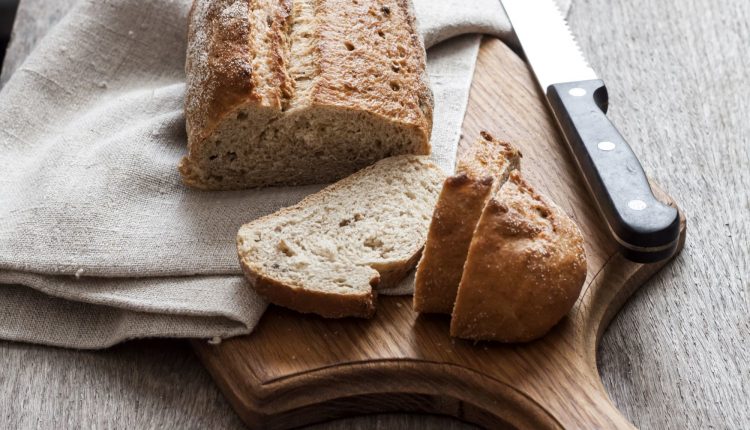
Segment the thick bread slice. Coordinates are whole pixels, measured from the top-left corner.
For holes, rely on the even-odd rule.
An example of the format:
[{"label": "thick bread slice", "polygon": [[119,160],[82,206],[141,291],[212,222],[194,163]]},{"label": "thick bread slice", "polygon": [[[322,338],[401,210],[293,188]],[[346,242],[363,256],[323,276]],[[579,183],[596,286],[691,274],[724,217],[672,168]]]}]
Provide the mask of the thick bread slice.
[{"label": "thick bread slice", "polygon": [[188,85],[185,105],[189,153],[180,163],[179,169],[186,185],[203,189],[235,189],[274,185],[292,185],[332,182],[388,156],[403,154],[429,154],[433,101],[426,79],[424,48],[417,32],[409,0],[350,1],[345,0],[195,0],[190,16],[186,70]]},{"label": "thick bread slice", "polygon": [[399,156],[383,160],[334,184],[290,207],[242,226],[237,237],[238,251],[242,268],[254,289],[273,303],[306,313],[315,313],[325,317],[370,317],[375,310],[375,293],[372,287],[387,288],[395,286],[416,264],[425,241],[432,211],[445,174],[425,156]]},{"label": "thick bread slice", "polygon": [[541,337],[569,311],[577,299],[586,276],[586,261],[582,235],[577,226],[561,209],[539,194],[514,171],[507,182],[487,204],[478,223],[469,251],[453,312],[450,330],[452,336],[476,340],[492,340],[506,342],[523,342]]},{"label": "thick bread slice", "polygon": [[495,190],[505,182],[510,171],[519,167],[521,155],[519,151],[508,143],[499,141],[486,132],[482,132],[480,137],[468,151],[464,153],[458,163],[456,175],[446,179],[433,215],[423,256],[419,263],[416,274],[413,306],[417,312],[450,314],[453,308],[464,264],[475,228],[486,202]]}]

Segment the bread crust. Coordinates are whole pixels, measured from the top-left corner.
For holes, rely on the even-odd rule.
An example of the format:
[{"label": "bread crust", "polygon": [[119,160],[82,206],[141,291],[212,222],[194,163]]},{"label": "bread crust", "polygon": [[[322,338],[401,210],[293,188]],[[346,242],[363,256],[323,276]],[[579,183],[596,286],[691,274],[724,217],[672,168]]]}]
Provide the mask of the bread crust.
[{"label": "bread crust", "polygon": [[484,207],[491,194],[507,179],[509,171],[519,166],[521,155],[519,151],[508,143],[497,140],[488,133],[483,131],[480,138],[464,153],[457,163],[457,174],[446,179],[432,218],[423,257],[419,263],[416,274],[413,307],[416,312],[449,314],[452,312],[464,265],[475,228]]},{"label": "bread crust", "polygon": [[[261,77],[254,71],[253,62],[260,48],[254,43],[256,34],[259,30],[252,27],[249,17],[249,12],[254,0],[195,0],[190,10],[188,32],[188,49],[186,59],[187,90],[185,108],[189,150],[204,141],[222,120],[239,106],[249,103],[270,108],[281,108],[281,82],[277,86],[262,86]],[[288,19],[291,3],[287,0],[280,0],[269,33],[274,43],[271,47],[272,71],[280,82],[285,78],[285,72],[280,57],[279,33]]]},{"label": "bread crust", "polygon": [[347,295],[333,294],[296,287],[280,282],[272,278],[261,275],[261,271],[250,266],[245,260],[240,257],[240,264],[247,279],[254,290],[265,299],[271,303],[285,307],[299,312],[316,314],[326,318],[335,318],[350,317],[371,318],[375,312],[375,301],[378,293],[373,289],[360,295]]},{"label": "bread crust", "polygon": [[[315,75],[297,78],[312,81],[309,91],[298,91],[298,84],[290,69],[292,51],[290,37],[294,11],[292,0],[195,0],[190,14],[186,71],[188,84],[185,107],[188,139],[188,155],[181,160],[179,169],[187,186],[203,189],[230,189],[247,188],[241,184],[208,179],[224,177],[210,174],[213,165],[203,160],[211,138],[225,121],[237,121],[239,111],[251,111],[261,125],[252,132],[259,136],[265,127],[287,119],[287,109],[299,107],[323,107],[366,114],[374,121],[396,126],[408,134],[413,143],[406,153],[425,155],[430,151],[429,143],[432,124],[433,98],[427,81],[425,49],[416,29],[415,17],[409,0],[398,0],[391,6],[376,6],[373,2],[342,0],[311,0],[315,9],[312,34]],[[287,181],[278,177],[274,184],[295,185],[321,181],[309,179]],[[259,25],[252,16],[257,10],[267,14],[266,22]],[[352,166],[351,173],[362,166]]]},{"label": "bread crust", "polygon": [[452,336],[476,340],[491,340],[505,342],[526,342],[543,336],[571,309],[578,297],[586,276],[586,261],[583,237],[575,222],[553,203],[538,193],[523,179],[518,171],[514,171],[499,193],[490,200],[482,214],[470,246],[453,312],[450,331]]},{"label": "bread crust", "polygon": [[431,223],[423,257],[419,264],[415,278],[415,290],[413,300],[413,307],[415,311],[423,313],[451,313],[461,276],[463,266],[475,226],[491,190],[494,179],[490,177],[481,180],[471,179],[466,173],[449,177],[444,183]]},{"label": "bread crust", "polygon": [[402,264],[373,264],[369,265],[379,273],[379,282],[375,285],[380,290],[385,290],[397,287],[407,277],[411,271],[417,264],[422,254],[423,247],[419,245],[419,250],[418,248],[409,259]]},{"label": "bread crust", "polygon": [[[318,13],[320,17],[319,62],[319,75],[311,97],[313,104],[334,106],[342,109],[363,110],[377,115],[388,121],[395,121],[420,132],[422,145],[419,154],[429,154],[429,139],[432,126],[433,99],[426,73],[426,55],[422,41],[416,30],[416,23],[410,0],[396,0],[397,7],[379,6],[373,2],[362,1],[355,4],[350,0],[318,0]],[[379,36],[376,29],[382,20],[395,20],[401,32],[393,35]],[[346,58],[342,60],[342,46],[341,35],[345,35],[355,49],[345,51]]]}]

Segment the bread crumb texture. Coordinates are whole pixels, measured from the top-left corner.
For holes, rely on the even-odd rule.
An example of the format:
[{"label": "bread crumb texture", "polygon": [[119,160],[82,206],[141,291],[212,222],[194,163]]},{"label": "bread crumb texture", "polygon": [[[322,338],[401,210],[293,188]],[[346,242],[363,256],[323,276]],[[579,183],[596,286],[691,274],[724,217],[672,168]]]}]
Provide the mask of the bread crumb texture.
[{"label": "bread crumb texture", "polygon": [[371,316],[375,309],[375,293],[372,287],[387,288],[395,286],[416,264],[426,237],[432,211],[438,196],[444,176],[441,170],[424,156],[399,156],[385,159],[306,198],[298,204],[242,226],[236,239],[241,264],[252,286],[271,302],[303,312],[312,312],[326,317]]}]

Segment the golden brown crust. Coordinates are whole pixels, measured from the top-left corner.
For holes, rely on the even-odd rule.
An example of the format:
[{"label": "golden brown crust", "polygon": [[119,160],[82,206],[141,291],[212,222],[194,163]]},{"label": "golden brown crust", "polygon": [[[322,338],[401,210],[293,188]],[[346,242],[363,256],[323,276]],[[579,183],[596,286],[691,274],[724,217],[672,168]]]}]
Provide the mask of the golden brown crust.
[{"label": "golden brown crust", "polygon": [[375,314],[375,302],[378,293],[373,289],[360,295],[347,294],[347,295],[336,294],[294,287],[267,277],[260,275],[260,271],[249,266],[241,257],[240,263],[244,273],[253,289],[265,299],[271,303],[303,313],[312,313],[328,318],[356,317],[369,318]]},{"label": "golden brown crust", "polygon": [[[239,109],[259,111],[252,116],[260,119],[253,132],[257,138],[265,125],[286,118],[285,111],[292,106],[324,107],[364,113],[408,131],[413,147],[402,153],[428,154],[432,120],[432,95],[427,82],[425,52],[417,31],[409,0],[397,0],[390,6],[381,6],[369,1],[352,2],[348,0],[309,0],[314,6],[313,29],[308,36],[316,46],[311,50],[317,73],[313,76],[291,76],[292,0],[196,0],[190,13],[186,70],[188,85],[185,105],[189,154],[181,161],[180,170],[189,186],[206,189],[241,188],[237,186],[207,183],[205,178],[210,176],[210,166],[202,161],[203,149],[222,123],[237,118]],[[298,91],[296,78],[312,81],[308,91]]]},{"label": "golden brown crust", "polygon": [[188,84],[185,106],[187,129],[190,142],[201,142],[214,129],[216,120],[234,107],[248,100],[258,100],[256,80],[253,75],[252,60],[254,47],[252,43],[250,22],[247,18],[250,0],[239,2],[231,9],[229,0],[206,1],[196,0],[192,6],[189,19],[188,34],[188,50],[186,60],[186,73]]},{"label": "golden brown crust", "polygon": [[[318,14],[321,18],[319,32],[319,74],[312,95],[314,104],[335,106],[343,109],[364,110],[417,129],[421,133],[425,151],[420,153],[428,153],[430,132],[432,127],[432,94],[426,79],[426,63],[424,47],[418,34],[409,0],[398,0],[395,7],[383,5],[368,1],[352,2],[348,0],[320,0],[318,4]],[[346,41],[342,41],[342,35],[346,35]]]},{"label": "golden brown crust", "polygon": [[536,192],[516,170],[496,196],[489,201],[481,217],[471,244],[460,285],[451,323],[451,335],[474,340],[492,340],[506,342],[525,342],[541,337],[569,311],[577,299],[586,276],[586,262],[582,236],[576,224],[563,211]]},{"label": "golden brown crust", "polygon": [[418,262],[422,254],[422,249],[420,248],[412,257],[402,264],[392,264],[388,265],[376,264],[372,264],[369,266],[378,271],[379,275],[379,281],[376,286],[379,290],[383,290],[397,287],[408,275]]},{"label": "golden brown crust", "polygon": [[498,178],[502,178],[507,177],[508,172],[514,169],[518,169],[522,155],[520,151],[509,143],[496,139],[489,133],[481,130],[479,139],[464,152],[458,161],[456,169],[457,173],[465,173],[471,178],[475,180],[480,180],[487,177]]},{"label": "golden brown crust", "polygon": [[479,218],[487,198],[491,191],[493,181],[478,181],[470,179],[465,173],[448,178],[445,182],[435,209],[429,231],[423,259],[420,261],[415,279],[415,289],[413,305],[415,311],[427,313],[451,313],[461,276],[463,265],[474,230],[475,222]]},{"label": "golden brown crust", "polygon": [[415,312],[451,314],[474,230],[489,196],[507,177],[508,171],[518,166],[520,153],[508,143],[499,141],[486,132],[482,132],[482,136],[463,154],[457,165],[457,174],[446,179],[433,215],[424,252],[424,256],[418,266],[415,279],[415,289],[413,305]]}]

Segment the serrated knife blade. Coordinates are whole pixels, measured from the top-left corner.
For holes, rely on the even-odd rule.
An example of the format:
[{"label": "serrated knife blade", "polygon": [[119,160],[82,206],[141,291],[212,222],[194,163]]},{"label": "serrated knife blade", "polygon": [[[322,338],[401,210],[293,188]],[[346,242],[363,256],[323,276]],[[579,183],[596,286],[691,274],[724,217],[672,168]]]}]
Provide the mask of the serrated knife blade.
[{"label": "serrated knife blade", "polygon": [[636,156],[626,141],[607,117],[608,96],[606,87],[586,61],[554,0],[501,0],[526,58],[546,98],[547,103],[603,219],[611,235],[626,258],[643,263],[656,262],[670,257],[676,249],[679,236],[679,215],[676,209],[657,200],[653,194],[646,175]]},{"label": "serrated knife blade", "polygon": [[531,66],[540,86],[545,92],[549,85],[557,83],[598,79],[596,73],[589,66],[554,0],[507,0],[502,2],[506,12],[513,26],[514,32],[521,43],[528,62]]}]

